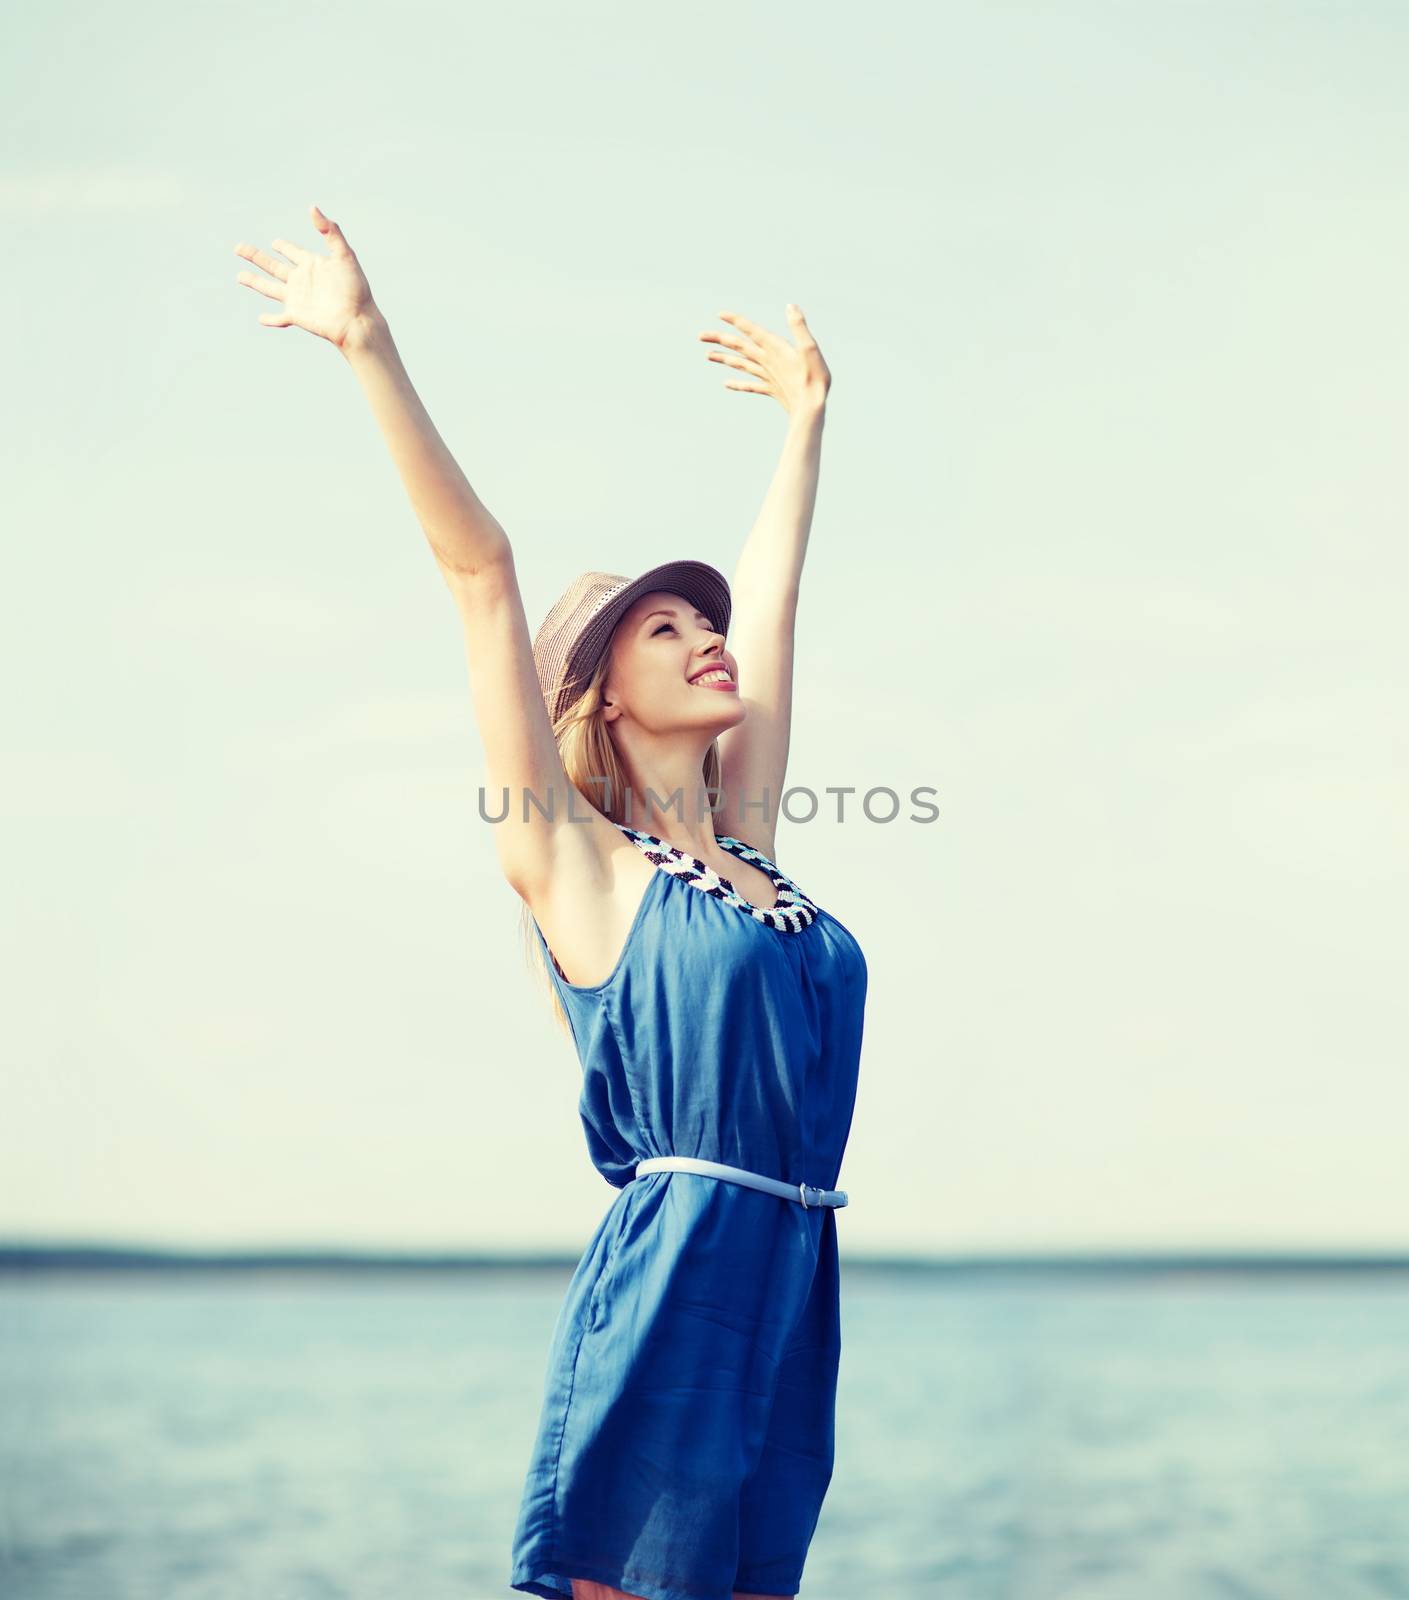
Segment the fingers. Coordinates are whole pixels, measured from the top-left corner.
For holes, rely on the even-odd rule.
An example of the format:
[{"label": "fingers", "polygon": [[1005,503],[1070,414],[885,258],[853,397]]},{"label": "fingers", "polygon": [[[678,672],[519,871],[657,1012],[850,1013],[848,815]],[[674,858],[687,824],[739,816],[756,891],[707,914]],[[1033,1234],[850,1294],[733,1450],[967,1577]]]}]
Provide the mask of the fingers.
[{"label": "fingers", "polygon": [[282,238],[277,238],[272,241],[273,247],[287,257],[296,265],[300,265],[309,259],[310,253]]},{"label": "fingers", "polygon": [[710,352],[708,360],[722,363],[750,373],[761,378],[766,378],[769,374],[760,364],[751,360],[739,358],[716,352]]},{"label": "fingers", "polygon": [[[289,269],[288,264],[276,260],[272,257],[252,246],[242,243],[235,247],[235,253],[251,261],[281,281],[287,281]],[[252,275],[242,274],[239,281],[243,281],[246,276],[250,277],[253,284]]]},{"label": "fingers", "polygon": [[767,330],[755,329],[755,325],[749,324],[745,327],[746,319],[738,318],[732,313],[720,312],[721,319],[735,321],[746,334],[752,328],[760,337],[742,338],[726,334],[712,333],[708,336],[714,341],[753,357],[762,356],[766,347],[767,340],[776,337],[768,334]]},{"label": "fingers", "polygon": [[[717,351],[708,353],[708,359],[767,380],[770,374],[759,358],[766,358],[767,352],[756,343],[743,340],[737,337],[708,330],[699,334],[700,341],[717,343],[736,355]],[[725,386],[742,392],[773,394],[770,383],[749,384],[727,379]],[[736,317],[731,313],[720,312],[721,319],[736,320],[746,331],[756,327],[745,319]]]},{"label": "fingers", "polygon": [[[718,317],[733,324],[757,344],[766,348],[769,341],[782,342],[779,336],[737,313],[720,312]],[[798,343],[815,342],[801,308],[789,302],[785,310],[792,331]],[[715,336],[717,342],[730,343],[727,339]],[[740,349],[745,347],[735,342],[732,347]]]},{"label": "fingers", "polygon": [[339,226],[331,220],[314,204],[309,206],[315,225],[327,240],[333,253],[353,254]]},{"label": "fingers", "polygon": [[790,302],[786,309],[792,329],[797,342],[800,346],[804,344],[815,344],[815,339],[808,326],[804,314],[799,307]]},{"label": "fingers", "polygon": [[739,314],[726,311],[721,311],[718,315],[721,320],[727,321],[736,326],[749,337],[761,342],[772,336],[766,329]]},{"label": "fingers", "polygon": [[746,335],[760,345],[766,345],[770,339],[776,340],[778,336],[761,326],[738,314],[730,312],[719,312],[718,317],[735,325]]},{"label": "fingers", "polygon": [[744,354],[751,354],[756,348],[752,344],[746,345],[744,341],[736,337],[711,330],[700,334],[699,338],[703,341],[717,343]]},{"label": "fingers", "polygon": [[266,280],[256,278],[253,274],[246,272],[239,272],[236,281],[282,303],[284,299],[284,291],[282,285]]}]

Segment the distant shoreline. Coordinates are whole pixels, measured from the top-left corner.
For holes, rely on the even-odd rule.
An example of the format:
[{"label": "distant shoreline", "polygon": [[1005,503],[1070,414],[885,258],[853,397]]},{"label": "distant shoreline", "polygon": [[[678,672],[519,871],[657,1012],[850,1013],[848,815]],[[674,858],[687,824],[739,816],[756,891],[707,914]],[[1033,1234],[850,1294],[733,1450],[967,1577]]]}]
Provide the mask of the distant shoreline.
[{"label": "distant shoreline", "polygon": [[[580,1255],[560,1252],[500,1254],[477,1252],[384,1251],[356,1249],[210,1249],[89,1244],[21,1244],[0,1242],[0,1279],[64,1273],[176,1273],[309,1272],[345,1274],[388,1272],[413,1274],[473,1272],[558,1273],[574,1269]],[[958,1254],[932,1257],[840,1254],[845,1273],[938,1277],[983,1274],[1091,1274],[1103,1276],[1159,1276],[1194,1273],[1239,1276],[1354,1274],[1409,1274],[1409,1253],[1190,1251],[1162,1252],[1082,1252]]]}]

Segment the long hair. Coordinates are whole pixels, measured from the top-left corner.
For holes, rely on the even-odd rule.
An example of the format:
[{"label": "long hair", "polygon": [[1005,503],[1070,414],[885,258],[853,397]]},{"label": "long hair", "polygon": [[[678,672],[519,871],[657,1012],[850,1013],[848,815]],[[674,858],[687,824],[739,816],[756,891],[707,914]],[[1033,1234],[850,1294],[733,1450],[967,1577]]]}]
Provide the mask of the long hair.
[{"label": "long hair", "polygon": [[[630,825],[624,802],[629,781],[602,715],[611,654],[609,649],[603,653],[582,694],[552,726],[565,775],[592,808],[613,821]],[[570,1033],[570,1025],[556,989],[543,944],[538,939],[530,906],[520,901],[520,930],[525,956],[547,991],[550,1006],[559,1027]],[[702,762],[702,780],[707,793],[720,793],[720,759],[717,739],[710,743]],[[606,779],[605,792],[599,782]]]}]

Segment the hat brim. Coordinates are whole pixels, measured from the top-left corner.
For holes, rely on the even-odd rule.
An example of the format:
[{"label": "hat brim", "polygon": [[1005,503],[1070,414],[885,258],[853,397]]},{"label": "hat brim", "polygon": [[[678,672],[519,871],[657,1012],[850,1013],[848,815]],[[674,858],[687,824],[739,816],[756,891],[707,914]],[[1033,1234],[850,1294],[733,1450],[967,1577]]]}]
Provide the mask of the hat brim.
[{"label": "hat brim", "polygon": [[554,722],[579,698],[609,645],[618,623],[638,598],[656,589],[679,594],[706,613],[718,632],[727,635],[733,609],[728,582],[716,568],[695,560],[670,561],[652,568],[615,593],[589,621],[569,651],[551,715]]}]

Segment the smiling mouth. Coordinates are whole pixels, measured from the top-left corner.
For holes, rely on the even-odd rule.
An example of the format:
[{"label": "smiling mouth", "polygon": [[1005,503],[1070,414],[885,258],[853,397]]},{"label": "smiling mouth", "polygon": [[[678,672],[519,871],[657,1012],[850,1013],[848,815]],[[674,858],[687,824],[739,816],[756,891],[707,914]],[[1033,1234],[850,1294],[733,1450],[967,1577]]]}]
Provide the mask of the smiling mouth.
[{"label": "smiling mouth", "polygon": [[732,683],[733,679],[727,670],[721,668],[710,670],[691,680],[692,684],[696,686],[713,683]]}]

